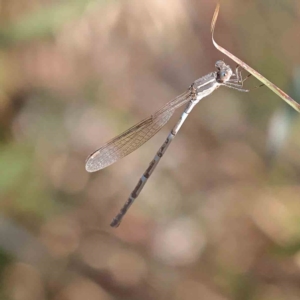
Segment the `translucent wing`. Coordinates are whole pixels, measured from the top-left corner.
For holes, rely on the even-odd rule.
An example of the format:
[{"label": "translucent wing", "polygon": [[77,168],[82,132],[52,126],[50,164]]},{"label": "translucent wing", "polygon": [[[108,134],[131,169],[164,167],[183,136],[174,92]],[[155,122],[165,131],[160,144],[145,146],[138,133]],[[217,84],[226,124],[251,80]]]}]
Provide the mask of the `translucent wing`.
[{"label": "translucent wing", "polygon": [[94,172],[104,168],[110,165],[134,151],[155,135],[168,121],[174,113],[175,109],[186,103],[190,100],[190,92],[188,91],[171,101],[150,117],[140,122],[113,139],[90,155],[86,162],[86,170],[89,172]]}]

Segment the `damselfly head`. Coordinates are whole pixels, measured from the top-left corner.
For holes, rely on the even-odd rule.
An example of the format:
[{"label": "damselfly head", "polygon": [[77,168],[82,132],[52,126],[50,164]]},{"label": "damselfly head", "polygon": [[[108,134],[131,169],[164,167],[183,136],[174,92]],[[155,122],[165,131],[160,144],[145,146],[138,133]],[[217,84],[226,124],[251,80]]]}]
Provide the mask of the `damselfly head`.
[{"label": "damselfly head", "polygon": [[229,65],[227,65],[222,61],[220,60],[216,62],[215,66],[217,70],[217,81],[222,83],[228,81],[231,77],[233,73],[232,70]]},{"label": "damselfly head", "polygon": [[215,68],[216,66],[217,70],[219,70],[225,67],[226,65],[224,61],[220,60],[219,60],[215,63]]}]

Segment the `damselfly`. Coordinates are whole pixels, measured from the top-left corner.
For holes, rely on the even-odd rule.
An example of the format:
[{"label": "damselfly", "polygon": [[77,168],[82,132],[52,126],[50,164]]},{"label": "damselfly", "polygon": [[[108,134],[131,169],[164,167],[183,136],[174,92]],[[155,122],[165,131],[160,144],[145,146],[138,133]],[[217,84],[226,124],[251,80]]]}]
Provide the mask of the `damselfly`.
[{"label": "damselfly", "polygon": [[186,107],[178,122],[169,134],[167,138],[156,154],[154,158],[142,176],[126,202],[120,211],[112,221],[111,224],[112,227],[117,227],[128,210],[143,188],[148,179],[151,175],[161,158],[176,135],[189,114],[197,103],[203,98],[209,95],[214,91],[221,86],[225,86],[231,88],[244,92],[249,92],[243,88],[243,83],[247,77],[243,80],[238,66],[234,73],[231,68],[222,61],[217,61],[215,65],[216,71],[208,74],[194,81],[187,91],[169,102],[149,117],[130,128],[123,133],[113,139],[97,150],[88,157],[86,163],[86,170],[89,172],[94,172],[104,168],[110,165],[134,151],[155,135],[168,121],[171,117],[176,109],[187,103]]}]

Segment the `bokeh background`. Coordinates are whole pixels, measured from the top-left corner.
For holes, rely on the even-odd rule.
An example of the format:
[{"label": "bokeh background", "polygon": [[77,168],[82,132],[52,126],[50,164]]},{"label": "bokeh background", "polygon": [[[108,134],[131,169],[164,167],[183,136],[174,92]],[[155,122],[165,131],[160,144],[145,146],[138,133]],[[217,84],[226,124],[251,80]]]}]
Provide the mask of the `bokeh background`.
[{"label": "bokeh background", "polygon": [[[211,41],[210,24],[217,1],[199,0],[69,0],[0,0],[0,255],[0,299],[12,300],[147,299],[204,299],[208,300],[243,299],[300,299],[300,118],[289,106],[265,87],[256,88],[260,83],[252,77],[245,83],[250,93],[221,88],[199,103],[186,122],[138,199],[118,229],[109,228],[110,220],[119,210],[178,117],[179,111],[161,132],[139,150],[108,168],[90,175],[84,169],[86,156],[110,139],[149,115],[165,103],[186,90],[194,80],[214,70],[215,61],[221,59],[235,67],[234,63],[214,48]],[[296,0],[223,0],[215,36],[217,41],[299,101],[300,97],[300,2]]]}]

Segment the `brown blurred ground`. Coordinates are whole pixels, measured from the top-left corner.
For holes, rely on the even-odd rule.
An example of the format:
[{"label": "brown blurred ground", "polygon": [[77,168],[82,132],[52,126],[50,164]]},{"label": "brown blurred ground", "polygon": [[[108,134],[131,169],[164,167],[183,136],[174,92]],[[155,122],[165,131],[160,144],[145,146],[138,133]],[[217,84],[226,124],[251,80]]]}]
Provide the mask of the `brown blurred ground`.
[{"label": "brown blurred ground", "polygon": [[[195,79],[214,70],[215,60],[222,59],[235,66],[212,46],[210,32],[210,24],[216,1],[194,0],[99,1],[0,0],[0,206],[0,272],[2,280],[0,299],[91,299],[204,299],[208,300],[235,299],[300,299],[300,119],[276,96],[266,88],[254,89],[259,83],[251,77],[245,85],[252,91],[246,95],[223,87],[201,102],[191,115],[138,199],[118,229],[109,228],[110,220],[118,211],[176,120],[176,115],[159,134],[139,150],[112,166],[92,175],[86,173],[84,166],[87,155],[108,140],[152,113],[163,104],[184,91]],[[216,40],[299,101],[300,70],[300,5],[298,0],[257,0],[251,1],[223,0],[216,32]]]}]

